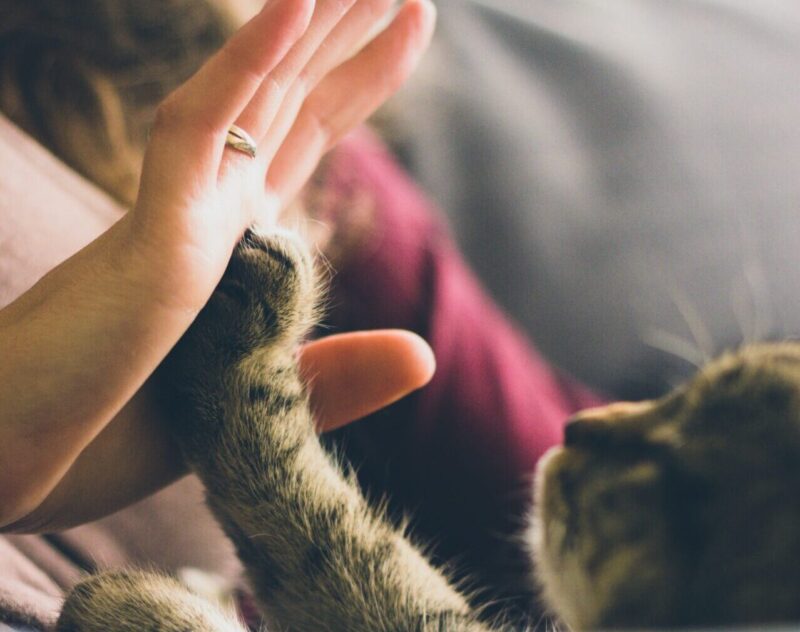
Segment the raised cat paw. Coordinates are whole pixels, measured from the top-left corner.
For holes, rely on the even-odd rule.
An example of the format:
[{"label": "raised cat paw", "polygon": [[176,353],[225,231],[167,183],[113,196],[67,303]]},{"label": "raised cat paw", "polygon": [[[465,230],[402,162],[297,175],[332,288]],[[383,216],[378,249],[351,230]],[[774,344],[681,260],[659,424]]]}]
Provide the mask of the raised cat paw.
[{"label": "raised cat paw", "polygon": [[248,230],[235,250],[222,280],[186,338],[187,346],[194,345],[197,337],[202,337],[205,345],[224,353],[222,360],[237,359],[266,347],[293,346],[311,324],[315,303],[315,280],[312,260],[305,245],[299,238],[288,232],[275,232],[265,236]]},{"label": "raised cat paw", "polygon": [[160,373],[163,398],[172,414],[174,434],[186,452],[199,454],[208,449],[228,406],[238,407],[240,400],[253,390],[254,385],[270,383],[278,371],[294,371],[294,348],[313,321],[316,298],[316,284],[312,258],[300,238],[284,232],[261,235],[248,231],[236,248],[223,278],[209,301],[190,328],[165,361]]}]

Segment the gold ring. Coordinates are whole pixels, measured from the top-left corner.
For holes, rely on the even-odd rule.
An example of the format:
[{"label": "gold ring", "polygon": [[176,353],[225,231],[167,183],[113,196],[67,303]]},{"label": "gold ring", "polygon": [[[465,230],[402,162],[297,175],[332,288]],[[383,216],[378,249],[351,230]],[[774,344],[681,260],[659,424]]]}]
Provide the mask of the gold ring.
[{"label": "gold ring", "polygon": [[255,141],[250,134],[241,128],[235,125],[231,125],[227,133],[225,144],[231,148],[246,154],[251,158],[255,158],[257,149]]}]

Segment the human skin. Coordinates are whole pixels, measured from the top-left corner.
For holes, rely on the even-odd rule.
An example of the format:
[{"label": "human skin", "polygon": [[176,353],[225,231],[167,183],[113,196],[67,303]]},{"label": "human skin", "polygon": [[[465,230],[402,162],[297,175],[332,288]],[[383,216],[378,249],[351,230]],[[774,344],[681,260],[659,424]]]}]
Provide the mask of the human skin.
[{"label": "human skin", "polygon": [[[203,306],[222,275],[233,248],[248,225],[272,226],[283,200],[292,200],[321,157],[341,135],[368,116],[406,78],[429,41],[435,14],[427,0],[408,0],[385,30],[352,58],[354,47],[392,3],[383,0],[272,0],[225,45],[202,69],[159,107],[143,167],[142,185],[136,206],[102,235],[52,271],[0,313],[0,464],[0,526],[9,531],[41,531],[66,527],[109,513],[163,486],[183,474],[183,466],[167,434],[168,423],[155,404],[150,376]],[[376,332],[309,343],[300,354],[323,430],[356,418],[427,382],[434,367],[431,353],[420,339],[403,332]],[[253,160],[224,146],[225,132],[233,122],[248,130],[258,142],[258,157]]]}]

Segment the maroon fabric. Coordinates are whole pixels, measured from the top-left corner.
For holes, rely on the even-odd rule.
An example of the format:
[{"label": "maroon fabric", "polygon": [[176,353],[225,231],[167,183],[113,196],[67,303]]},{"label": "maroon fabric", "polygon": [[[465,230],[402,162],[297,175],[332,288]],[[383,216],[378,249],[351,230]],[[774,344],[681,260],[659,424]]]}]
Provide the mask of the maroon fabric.
[{"label": "maroon fabric", "polygon": [[335,274],[328,325],[334,331],[397,327],[415,330],[432,345],[439,367],[431,383],[417,394],[341,432],[339,437],[363,484],[374,493],[391,497],[393,509],[413,515],[412,527],[422,540],[434,543],[438,558],[453,562],[480,584],[494,584],[503,599],[517,595],[527,573],[526,556],[513,539],[520,533],[530,501],[530,480],[536,462],[546,450],[561,440],[564,422],[575,410],[600,403],[600,399],[574,382],[555,373],[529,343],[488,298],[462,260],[435,210],[379,143],[363,134],[349,139],[332,159],[327,182],[342,200],[371,198],[374,223],[367,244]]}]

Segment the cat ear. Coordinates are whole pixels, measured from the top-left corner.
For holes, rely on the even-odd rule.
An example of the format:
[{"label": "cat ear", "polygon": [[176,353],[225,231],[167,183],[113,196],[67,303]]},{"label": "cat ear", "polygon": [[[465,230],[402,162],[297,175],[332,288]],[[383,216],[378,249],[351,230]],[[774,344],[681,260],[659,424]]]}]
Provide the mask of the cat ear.
[{"label": "cat ear", "polygon": [[334,335],[306,344],[301,350],[299,360],[302,374],[309,385],[312,408],[316,413],[318,429],[322,432],[333,430],[388,405],[426,384],[433,376],[435,369],[435,358],[429,345],[415,333],[399,330],[380,330]]}]

